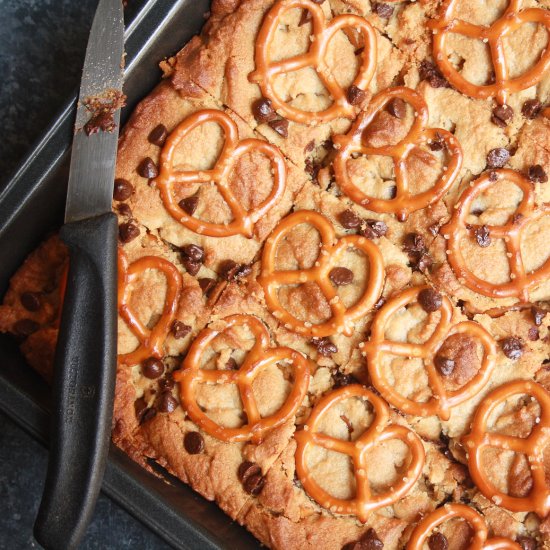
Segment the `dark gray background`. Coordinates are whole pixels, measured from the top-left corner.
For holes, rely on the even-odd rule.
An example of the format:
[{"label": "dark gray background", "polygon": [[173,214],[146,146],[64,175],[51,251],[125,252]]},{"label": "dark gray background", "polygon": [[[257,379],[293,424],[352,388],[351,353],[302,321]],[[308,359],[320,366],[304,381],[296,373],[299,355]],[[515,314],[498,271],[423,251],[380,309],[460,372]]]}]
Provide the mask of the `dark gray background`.
[{"label": "dark gray background", "polygon": [[[78,84],[89,29],[97,0],[0,0],[0,187],[33,143],[42,133],[70,93]],[[32,537],[32,527],[39,502],[47,463],[47,452],[0,412],[0,549],[20,550],[39,547]],[[105,496],[100,496],[93,521],[83,544],[82,549],[102,549],[163,550],[169,547]]]}]

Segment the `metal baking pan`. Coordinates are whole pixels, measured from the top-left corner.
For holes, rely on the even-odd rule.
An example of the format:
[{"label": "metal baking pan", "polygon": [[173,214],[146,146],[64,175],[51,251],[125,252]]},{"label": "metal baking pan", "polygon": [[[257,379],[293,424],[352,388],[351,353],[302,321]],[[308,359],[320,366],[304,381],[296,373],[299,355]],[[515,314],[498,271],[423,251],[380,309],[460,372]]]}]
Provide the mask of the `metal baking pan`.
[{"label": "metal baking pan", "polygon": [[[234,522],[213,503],[205,500],[180,481],[166,473],[158,472],[168,483],[148,473],[113,446],[111,450],[102,490],[176,549],[256,549],[261,546],[245,529]],[[59,228],[63,221],[69,157],[76,93],[68,102],[10,179],[0,194],[0,249],[3,253],[0,268],[0,296],[4,295],[10,278],[30,252],[51,232]],[[139,100],[148,94],[160,78],[159,61],[173,54],[195,34],[201,30],[210,0],[144,0],[131,2],[131,11],[127,13],[126,48],[126,73],[124,90],[128,98],[122,117],[123,124]],[[47,444],[49,419],[49,389],[45,382],[27,365],[14,341],[6,336],[0,336],[0,408],[17,423],[40,441]]]}]

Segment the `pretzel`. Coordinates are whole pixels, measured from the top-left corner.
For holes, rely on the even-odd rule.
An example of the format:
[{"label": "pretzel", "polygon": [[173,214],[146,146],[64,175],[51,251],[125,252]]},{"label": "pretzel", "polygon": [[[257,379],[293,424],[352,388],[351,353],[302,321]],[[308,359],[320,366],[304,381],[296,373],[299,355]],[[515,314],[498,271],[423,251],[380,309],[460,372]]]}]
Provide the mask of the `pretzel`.
[{"label": "pretzel", "polygon": [[[183,280],[181,274],[173,264],[164,258],[153,256],[144,256],[129,264],[126,256],[123,251],[119,249],[118,264],[118,308],[119,314],[140,343],[135,351],[118,356],[119,364],[131,365],[138,364],[150,357],[162,358],[164,354],[164,343],[169,333],[176,314],[182,290]],[[129,302],[132,291],[131,286],[132,282],[148,269],[153,269],[162,272],[166,278],[167,288],[162,315],[151,330],[141,322],[131,308]]]},{"label": "pretzel", "polygon": [[[196,233],[216,237],[224,237],[239,234],[249,238],[253,236],[254,225],[261,218],[279,201],[284,192],[286,184],[286,167],[283,155],[277,147],[261,140],[249,138],[239,141],[237,124],[223,111],[206,109],[193,114],[181,122],[169,136],[161,152],[159,176],[153,181],[159,189],[165,207],[172,217],[189,229]],[[238,159],[243,155],[254,151],[261,152],[269,159],[273,170],[273,186],[271,192],[261,204],[247,211],[230,187],[229,178]],[[174,156],[179,145],[194,128],[209,122],[215,122],[223,129],[225,136],[224,147],[213,168],[208,170],[174,170]],[[206,182],[214,183],[233,214],[233,219],[230,223],[219,224],[203,221],[187,213],[179,206],[174,194],[175,184],[187,187]]]},{"label": "pretzel", "polygon": [[[380,397],[358,384],[354,384],[340,388],[324,396],[315,406],[303,429],[294,433],[297,444],[295,459],[297,474],[305,490],[318,504],[334,513],[356,515],[360,521],[365,522],[374,510],[391,505],[407,494],[415,484],[422,471],[425,459],[425,452],[421,440],[414,432],[403,426],[397,425],[389,425],[389,408]],[[350,500],[335,498],[320,487],[310,474],[307,462],[307,454],[310,446],[320,446],[328,450],[345,454],[352,458],[356,483],[356,496]],[[366,399],[374,409],[374,418],[372,423],[363,434],[354,441],[346,441],[329,436],[318,431],[318,425],[328,410],[342,401],[354,397]],[[411,459],[407,470],[396,484],[384,492],[376,494],[372,493],[368,478],[369,466],[375,466],[368,463],[368,453],[385,441],[399,439],[409,448]]]},{"label": "pretzel", "polygon": [[[472,321],[452,323],[453,309],[451,301],[446,296],[442,296],[442,304],[440,308],[441,317],[434,331],[423,344],[414,344],[386,340],[385,335],[386,325],[392,316],[402,308],[416,301],[419,293],[429,286],[420,286],[408,289],[390,300],[377,312],[372,323],[370,340],[360,346],[367,359],[368,370],[373,385],[389,403],[405,413],[420,416],[436,415],[443,420],[448,420],[452,408],[475,396],[489,381],[494,368],[497,354],[497,344],[490,334],[479,324]],[[463,334],[471,336],[482,344],[484,351],[481,367],[474,377],[459,389],[450,392],[445,389],[443,380],[434,365],[434,359],[447,338],[455,334]],[[393,383],[386,378],[383,360],[386,355],[423,359],[432,396],[428,401],[416,401],[401,395]]]},{"label": "pretzel", "polygon": [[[487,172],[474,181],[462,194],[450,221],[439,231],[447,240],[447,255],[449,263],[458,279],[470,289],[486,296],[497,298],[515,297],[524,302],[529,302],[529,289],[545,281],[550,274],[550,258],[541,266],[530,272],[526,272],[522,259],[520,247],[522,233],[528,225],[539,218],[550,214],[550,205],[544,203],[537,210],[535,204],[535,192],[532,184],[518,172],[508,169],[500,169]],[[466,219],[477,196],[497,184],[500,179],[505,179],[515,184],[523,192],[523,199],[505,225],[497,226],[491,225],[487,226],[491,237],[504,239],[510,271],[510,281],[502,283],[491,283],[479,278],[467,269],[460,247],[461,240],[466,236],[472,237],[481,225],[467,224]]]},{"label": "pretzel", "polygon": [[[452,133],[442,129],[426,128],[429,118],[428,108],[423,98],[414,90],[404,87],[395,87],[378,94],[371,102],[366,111],[362,112],[346,135],[334,136],[333,140],[336,146],[336,154],[334,160],[334,172],[336,181],[343,192],[357,204],[376,212],[397,214],[399,221],[405,221],[410,213],[423,208],[441,199],[455,181],[461,169],[463,157],[462,150],[458,141]],[[348,174],[347,163],[354,152],[366,155],[382,155],[391,157],[395,166],[396,196],[392,199],[375,198],[366,194],[353,183]],[[379,147],[369,147],[362,144],[362,138],[365,130],[380,112],[395,98],[404,99],[414,110],[414,121],[407,135],[396,144]],[[435,140],[443,140],[450,155],[450,162],[436,183],[431,189],[415,195],[409,193],[409,182],[406,165],[410,154],[419,149],[420,145],[428,144]],[[423,155],[435,163],[435,156],[422,150]]]},{"label": "pretzel", "polygon": [[[304,336],[323,337],[341,333],[350,337],[353,333],[353,321],[365,315],[377,301],[382,291],[385,271],[382,255],[377,247],[372,241],[357,235],[350,235],[337,239],[333,225],[322,215],[314,211],[302,210],[293,213],[281,220],[265,243],[261,263],[261,272],[258,280],[263,287],[268,308],[285,326]],[[279,271],[275,269],[276,255],[279,244],[289,232],[302,223],[309,224],[318,230],[321,238],[321,244],[317,261],[310,269]],[[369,279],[365,286],[365,291],[356,304],[348,309],[340,300],[336,289],[329,279],[329,273],[337,264],[339,258],[350,246],[366,254],[369,262]],[[325,322],[314,325],[307,321],[301,321],[286,310],[279,301],[278,292],[278,285],[300,285],[309,282],[316,282],[331,308],[332,316]]]},{"label": "pretzel", "polygon": [[[192,344],[180,370],[174,374],[174,380],[180,383],[180,397],[188,414],[194,422],[210,435],[226,442],[252,441],[258,444],[268,432],[282,424],[294,415],[304,399],[308,388],[310,369],[309,361],[299,353],[289,347],[271,347],[269,334],[263,323],[256,317],[238,314],[225,318],[226,326],[224,331],[205,328],[197,337]],[[196,383],[217,384],[237,384],[247,421],[243,426],[238,428],[223,427],[212,420],[203,412],[195,398],[195,387]],[[210,350],[214,339],[230,328],[246,325],[255,337],[256,341],[238,370],[209,370],[201,368],[201,360],[204,353]],[[292,365],[294,380],[291,390],[285,402],[277,412],[269,416],[261,417],[252,389],[252,385],[257,376],[265,369],[284,360]]]},{"label": "pretzel", "polygon": [[[458,0],[447,0],[438,19],[430,21],[429,25],[433,31],[433,56],[443,75],[456,89],[470,97],[480,99],[495,97],[500,104],[505,104],[509,94],[521,91],[538,83],[550,68],[550,47],[546,46],[539,60],[535,65],[520,76],[514,78],[510,77],[510,69],[505,56],[504,38],[512,33],[526,23],[537,23],[545,26],[550,38],[550,13],[545,9],[533,8],[520,10],[521,0],[511,0],[502,16],[489,26],[476,25],[453,17],[453,11]],[[481,40],[486,43],[490,49],[495,76],[494,84],[475,85],[465,79],[453,66],[448,57],[446,41],[449,33],[461,34],[470,38]]]},{"label": "pretzel", "polygon": [[[278,0],[266,15],[256,41],[255,54],[256,70],[249,75],[249,80],[260,85],[263,96],[269,98],[277,112],[283,117],[293,121],[305,124],[325,123],[340,117],[354,119],[355,111],[345,92],[332,74],[326,58],[329,43],[338,31],[353,28],[358,29],[363,38],[365,48],[361,54],[362,61],[353,85],[365,91],[372,79],[376,68],[377,58],[377,43],[376,34],[372,26],[362,17],[350,14],[336,16],[328,23],[321,7],[310,0]],[[298,70],[312,66],[333,99],[332,105],[323,111],[304,111],[291,106],[277,92],[273,80],[281,74]],[[282,15],[293,8],[305,9],[311,14],[312,32],[310,48],[307,52],[290,58],[275,62],[270,61],[270,49]]]},{"label": "pretzel", "polygon": [[521,550],[520,545],[507,538],[501,537],[495,537],[488,540],[488,529],[485,521],[483,517],[473,509],[463,504],[452,503],[443,505],[422,519],[415,528],[407,545],[407,550],[422,550],[427,543],[430,534],[433,530],[447,521],[455,518],[459,518],[465,520],[473,530],[473,535],[469,542],[468,550]]},{"label": "pretzel", "polygon": [[[496,504],[514,512],[527,512],[534,511],[543,519],[550,511],[550,488],[545,480],[544,452],[550,443],[550,394],[540,385],[532,381],[518,380],[504,384],[492,391],[483,401],[475,412],[470,433],[462,438],[468,452],[468,464],[471,477],[482,494]],[[512,451],[526,455],[531,473],[533,485],[528,497],[513,497],[500,491],[487,479],[482,470],[482,453],[486,447],[493,447]],[[487,425],[489,418],[496,408],[510,397],[520,394],[526,394],[533,397],[539,404],[541,413],[529,436],[525,438],[501,434],[490,431]]]}]

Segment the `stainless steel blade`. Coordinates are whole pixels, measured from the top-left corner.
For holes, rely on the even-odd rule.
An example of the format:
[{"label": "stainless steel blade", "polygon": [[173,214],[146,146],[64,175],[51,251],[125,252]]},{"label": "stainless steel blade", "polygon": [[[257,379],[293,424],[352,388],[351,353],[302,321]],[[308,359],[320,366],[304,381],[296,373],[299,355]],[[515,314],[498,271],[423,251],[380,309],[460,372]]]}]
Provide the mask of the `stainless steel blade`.
[{"label": "stainless steel blade", "polygon": [[65,217],[66,223],[98,215],[111,210],[111,206],[120,116],[120,109],[113,113],[114,128],[111,132],[102,130],[89,136],[82,128],[93,114],[85,104],[94,98],[104,101],[119,95],[122,90],[123,75],[124,31],[122,0],[100,0],[93,22],[87,47],[79,98],[72,151]]}]

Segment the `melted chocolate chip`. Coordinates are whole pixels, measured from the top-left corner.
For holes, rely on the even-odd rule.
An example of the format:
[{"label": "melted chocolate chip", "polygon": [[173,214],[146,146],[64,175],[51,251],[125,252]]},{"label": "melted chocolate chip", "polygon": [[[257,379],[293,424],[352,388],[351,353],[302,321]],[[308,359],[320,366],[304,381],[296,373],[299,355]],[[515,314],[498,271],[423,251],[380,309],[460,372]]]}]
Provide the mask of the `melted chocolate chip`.
[{"label": "melted chocolate chip", "polygon": [[194,455],[202,453],[204,451],[205,445],[203,436],[199,432],[193,431],[186,433],[184,437],[184,447],[188,454]]},{"label": "melted chocolate chip", "polygon": [[489,151],[487,155],[487,167],[492,168],[501,168],[505,166],[508,161],[510,157],[510,153],[507,149],[503,148],[496,148]]},{"label": "melted chocolate chip", "polygon": [[500,345],[504,355],[510,359],[515,360],[519,359],[523,353],[523,343],[521,339],[517,337],[508,337],[500,341]]},{"label": "melted chocolate chip", "polygon": [[232,357],[230,357],[227,361],[225,365],[226,369],[229,370],[236,370],[240,367],[237,364],[236,360]]},{"label": "melted chocolate chip", "polygon": [[13,330],[15,334],[21,337],[27,337],[36,332],[40,329],[40,325],[35,321],[31,319],[23,318],[14,323]]},{"label": "melted chocolate chip", "polygon": [[420,79],[428,82],[430,86],[434,88],[446,87],[450,86],[435,64],[427,60],[423,60],[420,64],[419,69],[419,75]]},{"label": "melted chocolate chip", "polygon": [[377,3],[372,4],[372,11],[380,17],[383,18],[390,18],[394,11],[393,6],[385,3]]},{"label": "melted chocolate chip", "polygon": [[113,198],[117,201],[124,201],[128,199],[133,194],[134,189],[132,185],[127,179],[118,178],[114,180]]},{"label": "melted chocolate chip", "polygon": [[357,383],[358,381],[353,375],[340,372],[341,371],[337,371],[332,374],[334,382],[333,388],[335,389]]},{"label": "melted chocolate chip", "polygon": [[216,285],[216,280],[211,278],[200,278],[198,281],[200,287],[204,295],[208,296],[212,290]]},{"label": "melted chocolate chip", "polygon": [[366,96],[366,92],[356,86],[352,84],[349,88],[347,92],[347,96],[348,102],[352,105],[359,105],[364,102]]},{"label": "melted chocolate chip", "polygon": [[261,468],[256,464],[249,461],[245,461],[239,466],[237,474],[239,479],[241,482],[245,491],[249,494],[256,496],[261,492],[265,484],[265,479],[262,475]]},{"label": "melted chocolate chip", "polygon": [[476,228],[474,232],[477,243],[479,246],[484,248],[489,246],[491,243],[490,232],[486,224]]},{"label": "melted chocolate chip", "polygon": [[429,142],[429,148],[434,152],[443,150],[445,146],[445,142],[442,136],[437,131],[436,133],[436,137]]},{"label": "melted chocolate chip", "polygon": [[320,170],[322,166],[320,163],[308,158],[305,162],[305,171],[311,178],[313,182],[317,182],[317,177]]},{"label": "melted chocolate chip", "polygon": [[159,400],[158,407],[159,412],[166,413],[170,413],[174,411],[178,406],[178,402],[176,398],[168,391],[164,391],[161,395]]},{"label": "melted chocolate chip", "polygon": [[188,197],[183,199],[179,201],[179,207],[190,216],[194,213],[198,205],[199,197],[195,195]]},{"label": "melted chocolate chip", "polygon": [[535,119],[540,113],[542,109],[542,104],[539,100],[535,99],[532,99],[525,101],[522,107],[522,113],[525,118],[530,119]]},{"label": "melted chocolate chip", "polygon": [[125,203],[119,203],[116,208],[120,215],[124,216],[128,218],[132,217],[132,211],[130,207]]},{"label": "melted chocolate chip", "polygon": [[143,421],[143,416],[147,408],[147,404],[144,398],[142,397],[141,397],[134,402],[134,406],[136,418],[139,424]]},{"label": "melted chocolate chip", "polygon": [[425,288],[419,292],[418,297],[418,302],[421,306],[426,312],[434,312],[440,309],[442,302],[442,295],[434,289],[430,288]]},{"label": "melted chocolate chip", "polygon": [[339,352],[337,347],[327,336],[322,338],[314,338],[311,340],[311,344],[316,347],[319,354],[325,357],[329,357],[333,354]]},{"label": "melted chocolate chip", "polygon": [[145,410],[142,416],[141,421],[143,423],[151,420],[157,415],[157,411],[155,407],[150,407]]},{"label": "melted chocolate chip", "polygon": [[150,179],[154,178],[158,176],[158,169],[155,163],[150,157],[146,157],[139,164],[137,169],[137,173],[144,178]]},{"label": "melted chocolate chip", "polygon": [[384,543],[380,540],[376,532],[373,528],[369,528],[360,538],[359,541],[361,546],[361,550],[380,550],[384,547]]},{"label": "melted chocolate chip", "polygon": [[510,106],[506,105],[499,105],[493,109],[491,120],[493,123],[500,127],[506,127],[508,122],[513,118],[513,110]]},{"label": "melted chocolate chip", "polygon": [[202,265],[202,262],[193,260],[192,259],[185,256],[183,256],[182,259],[182,263],[189,275],[194,276],[198,274]]},{"label": "melted chocolate chip", "polygon": [[219,271],[220,276],[224,279],[228,281],[232,281],[250,274],[252,269],[250,265],[243,264],[239,264],[232,260],[225,260],[220,264]]},{"label": "melted chocolate chip", "polygon": [[393,116],[398,119],[403,119],[406,115],[406,102],[400,98],[394,98],[387,104],[386,110]]},{"label": "melted chocolate chip", "polygon": [[143,365],[142,370],[142,374],[147,378],[152,379],[156,379],[160,377],[164,372],[164,366],[163,362],[159,359],[152,357],[146,359]]},{"label": "melted chocolate chip", "polygon": [[403,247],[406,252],[424,252],[426,249],[426,245],[424,239],[420,234],[416,233],[408,233],[404,238],[403,243]]},{"label": "melted chocolate chip", "polygon": [[543,320],[547,312],[541,308],[537,306],[532,306],[531,308],[531,312],[535,325],[538,326],[542,325]]},{"label": "melted chocolate chip", "polygon": [[329,275],[329,279],[337,286],[343,286],[351,284],[353,281],[354,276],[353,272],[349,269],[344,267],[335,267],[330,271]]},{"label": "melted chocolate chip", "polygon": [[432,533],[428,540],[428,548],[431,550],[448,550],[448,541],[446,537],[440,532]]},{"label": "melted chocolate chip", "polygon": [[166,128],[163,124],[159,124],[151,131],[148,137],[149,142],[157,146],[162,147],[164,144],[168,135],[168,132]]},{"label": "melted chocolate chip", "polygon": [[534,165],[529,167],[528,172],[528,177],[531,182],[536,183],[544,183],[548,181],[548,177],[545,171],[541,165]]},{"label": "melted chocolate chip", "polygon": [[119,225],[119,238],[122,243],[129,243],[140,235],[140,231],[138,227],[131,222],[126,222]]},{"label": "melted chocolate chip", "polygon": [[172,334],[175,339],[182,339],[190,333],[192,329],[190,326],[185,324],[178,320],[176,320],[172,323],[171,330]]},{"label": "melted chocolate chip", "polygon": [[40,294],[33,292],[24,292],[20,297],[21,303],[26,310],[31,312],[35,312],[39,310],[41,306]]},{"label": "melted chocolate chip", "polygon": [[427,253],[409,253],[410,263],[413,271],[424,272],[428,271],[433,264],[433,260],[431,256]]},{"label": "melted chocolate chip", "polygon": [[284,119],[280,119],[278,120],[273,120],[268,123],[271,128],[280,135],[284,138],[288,138],[288,130],[289,124],[288,120]]},{"label": "melted chocolate chip", "polygon": [[183,255],[188,258],[194,261],[203,263],[202,262],[204,258],[204,249],[197,245],[193,244],[189,244],[184,246],[180,249]]},{"label": "melted chocolate chip", "polygon": [[362,236],[370,239],[379,238],[387,234],[388,228],[384,221],[371,219],[366,219],[366,225],[359,230],[359,234]]},{"label": "melted chocolate chip", "polygon": [[338,216],[338,220],[341,225],[346,229],[356,229],[360,227],[362,223],[362,219],[353,211],[348,209],[341,212]]},{"label": "melted chocolate chip", "polygon": [[265,98],[261,98],[252,103],[252,110],[254,118],[260,123],[267,123],[276,119],[277,119],[277,114],[273,108],[272,103],[269,99]]},{"label": "melted chocolate chip", "polygon": [[434,364],[437,369],[443,376],[447,376],[451,375],[455,367],[455,362],[451,359],[437,354],[434,358]]}]

